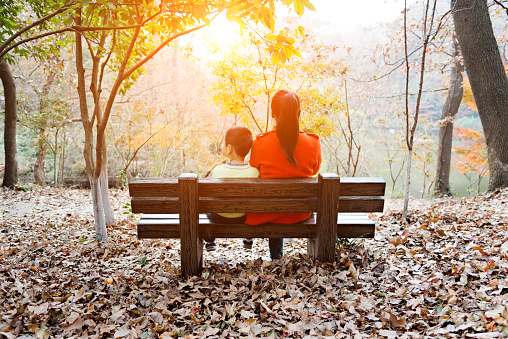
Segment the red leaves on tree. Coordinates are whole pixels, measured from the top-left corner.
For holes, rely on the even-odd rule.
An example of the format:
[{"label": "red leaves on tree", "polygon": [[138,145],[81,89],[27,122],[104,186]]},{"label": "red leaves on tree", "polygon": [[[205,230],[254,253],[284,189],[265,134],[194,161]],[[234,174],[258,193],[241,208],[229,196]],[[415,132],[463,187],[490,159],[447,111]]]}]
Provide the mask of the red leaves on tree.
[{"label": "red leaves on tree", "polygon": [[457,161],[453,166],[459,173],[464,174],[475,173],[480,176],[488,175],[487,149],[484,135],[482,131],[477,131],[472,129],[460,127],[454,127],[454,133],[455,137],[462,141],[461,142],[460,146],[453,147],[453,150],[457,156]]}]

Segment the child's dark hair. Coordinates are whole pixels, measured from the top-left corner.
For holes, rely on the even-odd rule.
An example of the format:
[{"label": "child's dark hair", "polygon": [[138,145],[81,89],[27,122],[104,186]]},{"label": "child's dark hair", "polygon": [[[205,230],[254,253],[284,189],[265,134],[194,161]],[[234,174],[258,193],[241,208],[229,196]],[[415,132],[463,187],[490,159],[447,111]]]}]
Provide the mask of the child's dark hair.
[{"label": "child's dark hair", "polygon": [[252,132],[248,128],[244,127],[237,126],[229,128],[226,132],[225,139],[225,145],[229,144],[233,147],[235,151],[238,156],[245,157],[249,152],[252,146],[253,137],[252,139]]},{"label": "child's dark hair", "polygon": [[298,168],[294,153],[299,137],[300,102],[297,94],[291,91],[282,89],[275,93],[271,102],[272,115],[275,119],[277,123],[276,135],[288,161],[294,166]]}]

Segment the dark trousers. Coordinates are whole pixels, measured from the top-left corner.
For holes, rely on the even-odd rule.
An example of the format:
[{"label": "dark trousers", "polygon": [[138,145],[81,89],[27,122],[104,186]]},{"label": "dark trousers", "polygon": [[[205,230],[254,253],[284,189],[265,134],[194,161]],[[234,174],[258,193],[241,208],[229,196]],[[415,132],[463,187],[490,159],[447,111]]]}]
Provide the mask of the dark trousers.
[{"label": "dark trousers", "polygon": [[270,255],[271,259],[279,259],[283,254],[283,238],[269,238],[269,243]]}]

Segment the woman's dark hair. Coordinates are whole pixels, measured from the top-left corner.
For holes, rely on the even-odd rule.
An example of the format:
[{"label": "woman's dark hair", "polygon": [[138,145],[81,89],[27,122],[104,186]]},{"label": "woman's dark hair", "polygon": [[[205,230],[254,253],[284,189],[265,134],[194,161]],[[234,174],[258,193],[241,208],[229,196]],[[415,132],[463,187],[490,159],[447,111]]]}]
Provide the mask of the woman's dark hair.
[{"label": "woman's dark hair", "polygon": [[276,135],[288,161],[294,166],[298,168],[294,153],[299,137],[300,102],[297,94],[291,91],[282,89],[276,92],[272,99],[271,103],[272,115],[275,119],[277,124]]},{"label": "woman's dark hair", "polygon": [[234,149],[237,155],[244,157],[248,154],[251,148],[252,144],[252,133],[249,129],[245,127],[238,126],[236,127],[232,127],[227,130],[225,136],[225,143],[226,145],[230,144]]}]

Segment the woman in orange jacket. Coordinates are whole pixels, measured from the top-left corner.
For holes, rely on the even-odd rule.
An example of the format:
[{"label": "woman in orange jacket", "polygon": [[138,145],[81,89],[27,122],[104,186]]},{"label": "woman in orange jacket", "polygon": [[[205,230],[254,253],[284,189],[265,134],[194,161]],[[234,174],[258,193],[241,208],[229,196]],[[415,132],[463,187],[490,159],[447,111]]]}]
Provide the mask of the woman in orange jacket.
[{"label": "woman in orange jacket", "polygon": [[[321,163],[321,147],[318,135],[303,132],[299,126],[300,112],[300,102],[296,93],[288,90],[279,90],[273,97],[271,103],[272,117],[276,120],[276,125],[272,131],[259,134],[253,142],[249,164],[260,171],[260,177],[273,178],[313,177],[319,171]],[[311,213],[251,213],[247,215],[246,224],[256,225],[268,222],[286,224],[297,223],[308,218]],[[283,238],[269,238],[269,244],[271,259],[279,259],[283,253]]]}]

